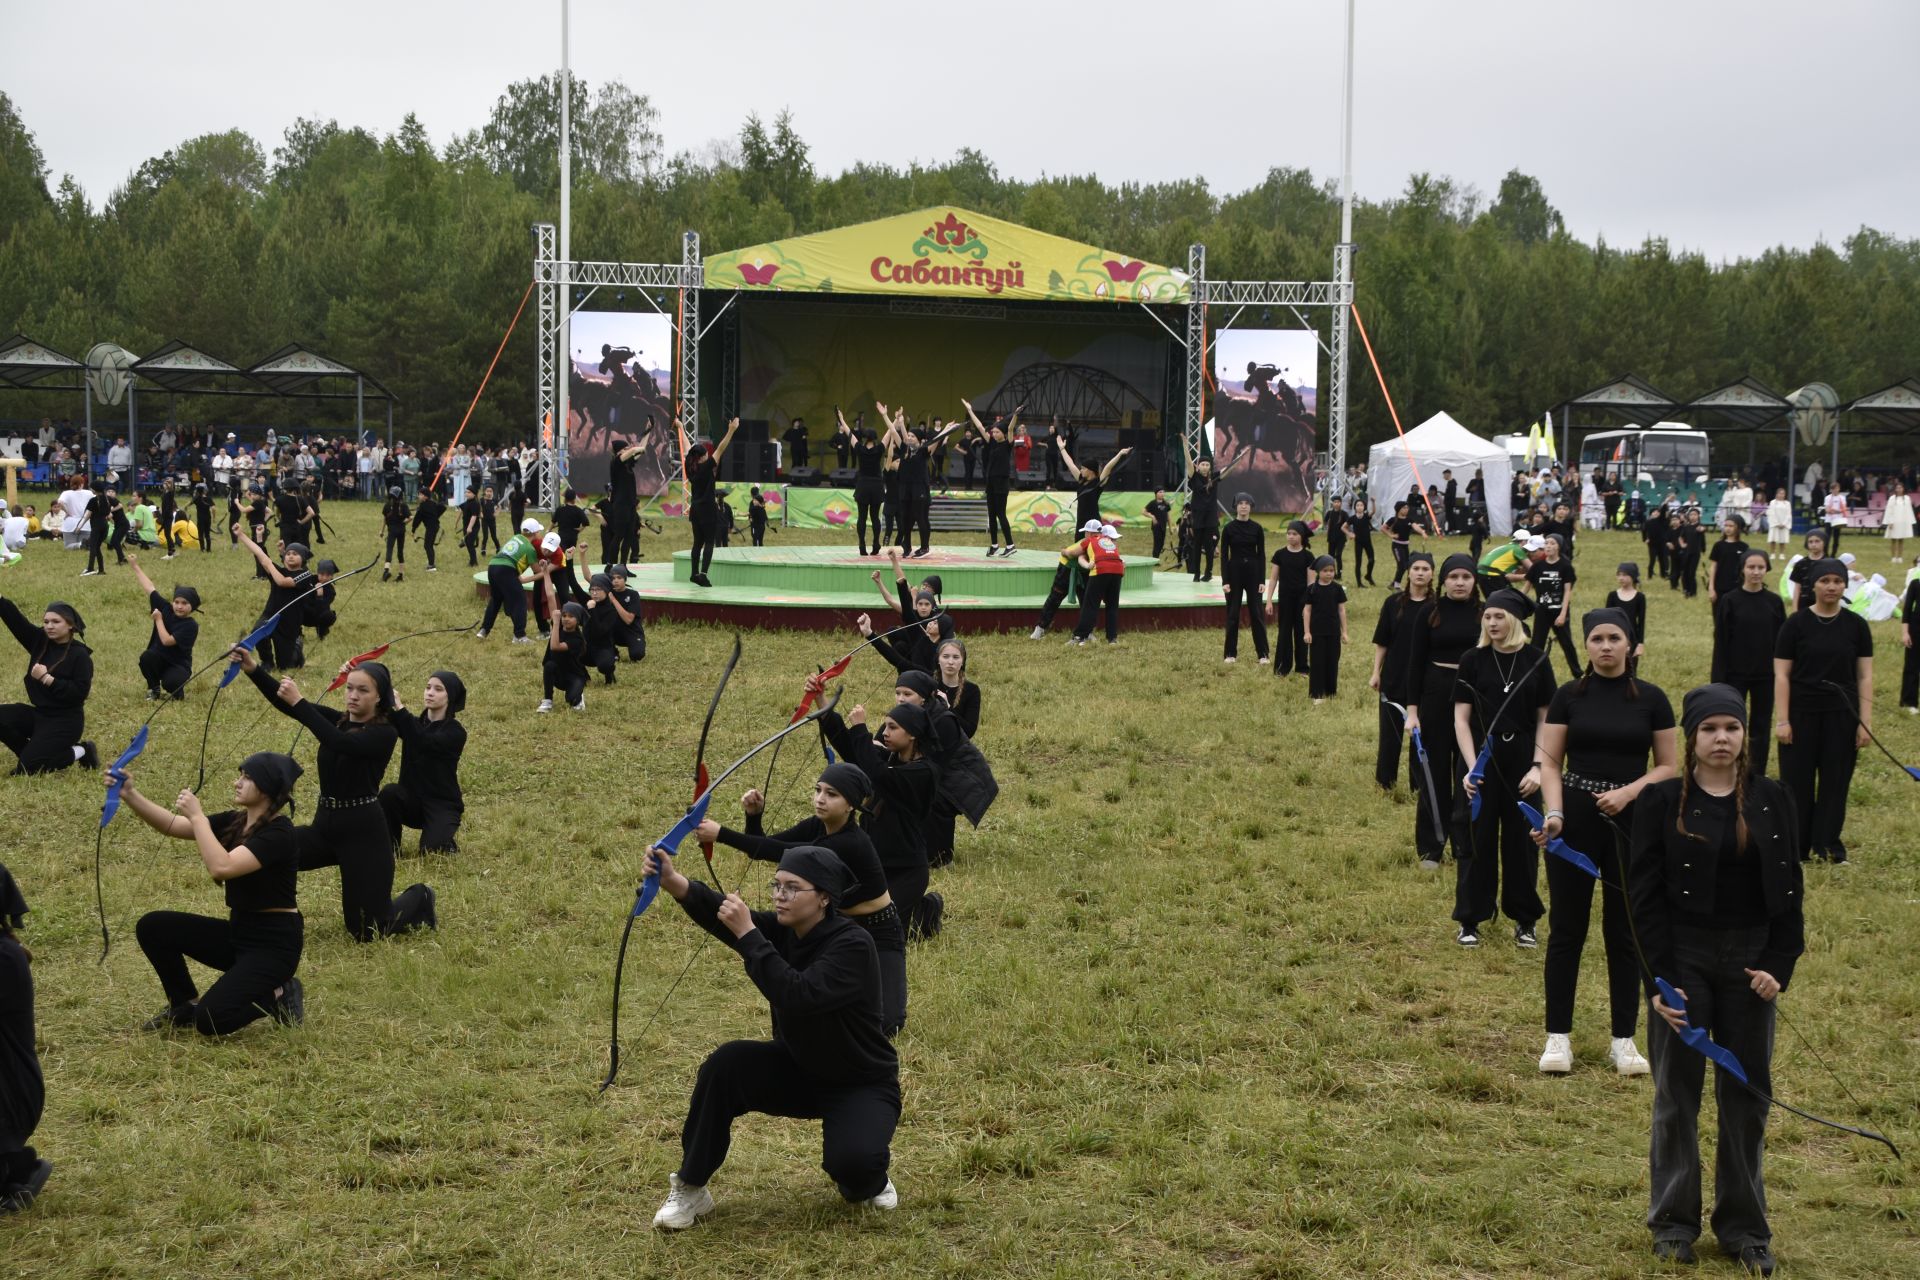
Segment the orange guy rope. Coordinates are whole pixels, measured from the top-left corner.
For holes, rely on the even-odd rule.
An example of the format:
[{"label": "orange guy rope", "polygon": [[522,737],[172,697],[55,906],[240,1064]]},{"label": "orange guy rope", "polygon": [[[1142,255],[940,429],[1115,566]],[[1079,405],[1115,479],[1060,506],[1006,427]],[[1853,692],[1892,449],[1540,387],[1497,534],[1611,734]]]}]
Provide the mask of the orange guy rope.
[{"label": "orange guy rope", "polygon": [[[530,295],[534,283],[530,280],[512,320],[460,424],[442,459],[429,488],[437,489],[448,458],[459,440],[489,381],[523,311],[525,303]],[[562,371],[562,376],[570,376],[571,357],[569,352],[566,357],[567,369]]]},{"label": "orange guy rope", "polygon": [[1426,485],[1410,447],[1405,444],[1405,435],[1379,363],[1356,305],[1350,304],[1354,319],[1385,399],[1395,426],[1415,475],[1421,497],[1430,519],[1430,528],[1438,532],[1444,532],[1433,508]]}]

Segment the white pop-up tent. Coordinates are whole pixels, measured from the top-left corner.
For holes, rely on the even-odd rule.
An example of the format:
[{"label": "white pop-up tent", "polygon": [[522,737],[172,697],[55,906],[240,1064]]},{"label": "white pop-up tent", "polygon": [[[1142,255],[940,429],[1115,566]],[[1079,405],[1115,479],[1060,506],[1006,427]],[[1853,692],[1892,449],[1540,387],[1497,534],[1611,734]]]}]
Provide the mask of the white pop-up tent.
[{"label": "white pop-up tent", "polygon": [[[1451,469],[1458,486],[1459,503],[1465,504],[1467,485],[1478,469],[1484,482],[1490,529],[1496,536],[1508,533],[1512,528],[1511,491],[1512,468],[1506,449],[1478,436],[1442,411],[1405,433],[1370,447],[1367,490],[1376,512],[1376,526],[1391,515],[1393,503],[1402,499],[1418,485],[1438,486],[1444,491],[1443,471]],[[1424,519],[1424,513],[1416,509],[1414,516]]]}]

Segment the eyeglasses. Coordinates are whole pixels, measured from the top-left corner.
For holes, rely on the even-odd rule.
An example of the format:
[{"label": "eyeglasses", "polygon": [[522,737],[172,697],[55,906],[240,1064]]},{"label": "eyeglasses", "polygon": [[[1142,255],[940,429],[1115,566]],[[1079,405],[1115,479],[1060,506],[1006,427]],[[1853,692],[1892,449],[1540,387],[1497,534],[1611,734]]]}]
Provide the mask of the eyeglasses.
[{"label": "eyeglasses", "polygon": [[785,899],[790,898],[799,893],[818,891],[808,886],[775,880],[769,883],[769,892],[772,897],[778,899]]}]

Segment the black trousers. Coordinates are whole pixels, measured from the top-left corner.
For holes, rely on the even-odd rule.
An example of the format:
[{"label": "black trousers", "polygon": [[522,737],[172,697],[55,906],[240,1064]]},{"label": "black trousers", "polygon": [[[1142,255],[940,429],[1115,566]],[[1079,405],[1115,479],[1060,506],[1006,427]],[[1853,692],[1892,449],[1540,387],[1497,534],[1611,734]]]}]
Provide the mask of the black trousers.
[{"label": "black trousers", "polygon": [[27,703],[0,705],[0,743],[15,754],[18,761],[14,774],[37,774],[65,769],[77,763],[72,749],[79,745],[84,729],[84,712],[80,708],[69,711],[42,711]]},{"label": "black trousers", "polygon": [[379,793],[379,801],[387,826],[392,847],[397,852],[400,847],[403,827],[421,830],[419,849],[421,853],[458,853],[456,835],[463,816],[463,807],[420,797],[396,783],[384,786]]},{"label": "black trousers", "polygon": [[94,528],[88,538],[86,569],[104,573],[104,559],[103,550],[106,540],[105,530]]},{"label": "black trousers", "polygon": [[480,548],[483,553],[490,549],[497,551],[500,544],[498,534],[496,517],[489,515],[482,518],[478,526]]},{"label": "black trousers", "polygon": [[1799,826],[1802,857],[1825,856],[1841,839],[1846,817],[1848,793],[1857,761],[1856,720],[1849,706],[1843,703],[1820,704],[1803,694],[1791,700],[1788,717],[1794,741],[1780,749],[1780,779],[1793,797]]},{"label": "black trousers", "polygon": [[1211,576],[1219,534],[1218,526],[1195,528],[1192,533],[1187,562],[1187,570],[1198,580]]},{"label": "black trousers", "polygon": [[1768,771],[1771,747],[1774,741],[1773,718],[1774,692],[1771,674],[1747,679],[1725,678],[1721,681],[1742,693],[1749,707],[1748,725],[1752,727],[1747,737],[1751,771],[1763,775]]},{"label": "black trousers", "polygon": [[1550,637],[1558,639],[1562,653],[1566,659],[1568,672],[1576,673],[1582,670],[1583,663],[1571,637],[1571,621],[1556,623],[1560,610],[1558,605],[1537,605],[1529,638],[1533,647],[1544,652],[1550,648]]},{"label": "black trousers", "polygon": [[192,673],[188,665],[171,660],[167,654],[160,650],[148,649],[142,651],[138,658],[138,665],[148,689],[157,691],[161,689],[177,698],[183,697],[182,688]]},{"label": "black trousers", "polygon": [[1663,542],[1647,542],[1648,561],[1648,573],[1650,578],[1668,577],[1669,573],[1669,556]]},{"label": "black trousers", "polygon": [[614,673],[618,655],[618,651],[609,639],[607,643],[596,645],[590,643],[586,656],[587,665],[601,674],[604,682],[610,684],[614,682]]},{"label": "black trousers", "polygon": [[1425,776],[1416,757],[1413,764],[1416,796],[1416,848],[1422,860],[1443,861],[1450,843],[1455,860],[1470,856],[1471,842],[1468,827],[1468,809],[1459,784],[1467,768],[1459,759],[1457,736],[1454,730],[1453,689],[1456,673],[1452,668],[1428,666],[1417,707],[1421,728],[1421,739],[1426,751],[1442,826],[1435,828],[1435,803],[1425,797]]},{"label": "black trousers", "polygon": [[586,678],[584,670],[567,660],[558,658],[550,652],[543,658],[543,697],[551,701],[558,689],[568,706],[578,705],[583,698]]},{"label": "black trousers", "polygon": [[[1621,890],[1623,866],[1614,831],[1598,810],[1595,795],[1569,788],[1563,792],[1564,819],[1561,836],[1569,846],[1587,855],[1601,871],[1603,941],[1608,979],[1611,1037],[1631,1038],[1637,1026],[1641,988],[1627,905]],[[1549,893],[1548,930],[1544,971],[1546,1031],[1551,1034],[1571,1033],[1580,962],[1589,928],[1595,879],[1560,857],[1545,857]],[[1614,819],[1622,831],[1632,830],[1631,805]]]},{"label": "black trousers", "polygon": [[[1776,1004],[1757,997],[1744,970],[1757,964],[1767,941],[1767,928],[1708,930],[1676,926],[1674,941],[1676,972],[1671,979],[1686,995],[1688,1024],[1709,1030],[1714,1041],[1732,1051],[1757,1089],[1770,1095]],[[1702,1230],[1702,1197],[1698,1121],[1706,1064],[1704,1056],[1684,1044],[1660,1016],[1649,1016],[1648,1046],[1655,1089],[1650,1146],[1650,1200],[1647,1224],[1655,1240],[1695,1240]],[[1711,1223],[1720,1251],[1733,1257],[1744,1247],[1771,1244],[1761,1166],[1769,1104],[1715,1067],[1715,1089],[1718,1130],[1715,1158],[1715,1192]]]},{"label": "black trousers", "polygon": [[390,563],[396,562],[404,566],[405,558],[406,534],[404,530],[396,530],[388,528],[385,538],[385,549],[383,559]]},{"label": "black trousers", "polygon": [[882,1030],[891,1038],[903,1027],[907,1016],[908,999],[905,930],[897,904],[863,916],[849,917],[868,932],[874,941],[879,962],[882,994]]},{"label": "black trousers", "polygon": [[1677,578],[1685,598],[1694,598],[1698,593],[1698,572],[1700,557],[1697,553],[1689,552],[1678,557],[1677,566]]},{"label": "black trousers", "polygon": [[503,607],[512,621],[516,639],[526,636],[527,609],[526,594],[516,571],[508,565],[490,565],[488,569],[489,601],[483,616],[481,631],[490,631]]},{"label": "black trousers", "polygon": [[692,537],[692,547],[690,555],[690,573],[704,575],[709,568],[716,540],[719,520],[717,509],[710,506],[701,506],[690,509],[689,518]]},{"label": "black trousers", "polygon": [[195,518],[200,550],[204,553],[212,552],[210,515],[200,515]]},{"label": "black trousers", "polygon": [[1075,566],[1069,563],[1057,566],[1055,575],[1048,594],[1044,601],[1036,626],[1043,632],[1049,628],[1061,604],[1067,597],[1072,586]]},{"label": "black trousers", "polygon": [[1121,582],[1124,576],[1120,574],[1089,575],[1082,589],[1079,616],[1074,633],[1074,639],[1083,641],[1092,635],[1097,613],[1103,621],[1106,639],[1110,643],[1117,641]]},{"label": "black trousers", "polygon": [[422,541],[428,568],[432,569],[436,568],[436,549],[440,531],[437,524],[431,524],[422,526]]},{"label": "black trousers", "polygon": [[1311,642],[1309,660],[1309,696],[1317,698],[1330,697],[1337,695],[1339,661],[1341,646],[1340,635],[1336,632],[1314,638]]},{"label": "black trousers", "polygon": [[1306,673],[1309,666],[1309,649],[1304,624],[1305,597],[1302,593],[1288,591],[1282,588],[1276,591],[1276,632],[1274,672],[1275,676],[1286,676],[1298,671]]},{"label": "black trousers", "polygon": [[732,1121],[751,1112],[822,1121],[822,1168],[849,1202],[877,1196],[887,1185],[891,1142],[902,1105],[897,1081],[844,1085],[821,1082],[809,1076],[784,1046],[771,1042],[741,1040],[725,1043],[708,1056],[699,1069],[682,1135],[683,1160],[677,1175],[685,1186],[705,1186],[724,1162],[730,1148]]},{"label": "black trousers", "polygon": [[877,477],[856,477],[854,484],[857,533],[862,556],[869,554],[868,531],[870,521],[873,532],[872,551],[877,552],[882,544],[882,505],[884,497],[884,483]]},{"label": "black trousers", "polygon": [[274,631],[261,642],[257,654],[260,664],[267,670],[297,670],[304,667],[304,649],[301,623],[293,621],[298,611],[290,608],[276,625]]},{"label": "black trousers", "polygon": [[890,898],[899,912],[903,930],[913,931],[925,915],[924,901],[927,895],[930,877],[928,868],[924,863],[916,867],[888,867],[884,868]]},{"label": "black trousers", "polygon": [[[142,916],[136,924],[136,939],[158,976],[170,1007],[178,1008],[198,1000],[193,1011],[193,1025],[203,1035],[228,1035],[272,1013],[276,991],[295,975],[303,949],[305,923],[298,913],[236,912],[226,919],[173,911],[153,911]],[[203,995],[194,984],[185,962],[190,959],[223,973]]]},{"label": "black trousers", "polygon": [[1375,585],[1374,577],[1375,557],[1371,536],[1354,538],[1355,566],[1355,584],[1362,583],[1362,567],[1364,563],[1364,585]]},{"label": "black trousers", "polygon": [[1260,581],[1257,568],[1252,576],[1223,575],[1226,599],[1225,638],[1224,657],[1237,658],[1238,640],[1243,605],[1252,631],[1257,656],[1262,659],[1269,657],[1269,645],[1263,614]]},{"label": "black trousers", "polygon": [[1481,788],[1482,806],[1478,820],[1470,818],[1470,855],[1457,862],[1455,921],[1472,928],[1493,918],[1497,894],[1502,914],[1519,924],[1533,926],[1546,911],[1538,893],[1539,848],[1532,842],[1529,826],[1515,805],[1519,797],[1511,785],[1523,777],[1532,762],[1532,742],[1522,739],[1527,750],[1496,752],[1497,767],[1490,767]]},{"label": "black trousers", "polygon": [[1899,705],[1904,708],[1920,707],[1920,642],[1904,649]]},{"label": "black trousers", "polygon": [[[1382,789],[1392,790],[1399,775],[1402,759],[1406,758],[1404,721],[1399,711],[1388,703],[1389,694],[1382,694],[1378,704],[1378,741],[1376,761],[1376,782]],[[1409,757],[1409,790],[1417,792],[1418,788],[1413,779],[1417,766]]]},{"label": "black trousers", "polygon": [[[996,531],[1003,535],[1004,545],[1013,546],[1014,540],[1007,513],[1009,496],[1006,480],[990,481],[986,493],[988,520],[988,534],[990,544],[997,544]],[[1154,554],[1159,554],[1157,545]]]},{"label": "black trousers", "polygon": [[[29,1025],[22,1056],[0,1064],[0,1122],[0,1191],[25,1180],[38,1162],[38,1153],[28,1144],[43,1115],[45,1099],[44,1079],[34,1045],[34,1036]],[[0,1001],[14,1009],[31,1010],[33,1002],[33,986],[30,963],[19,964],[20,982],[0,988]],[[18,943],[0,943],[9,949]]]},{"label": "black trousers", "polygon": [[320,808],[312,824],[296,828],[301,873],[336,865],[340,871],[340,897],[343,921],[350,937],[363,943],[398,929],[393,913],[394,847],[378,800],[342,809]]},{"label": "black trousers", "polygon": [[762,518],[757,520],[750,519],[749,528],[751,545],[759,547],[763,546],[767,527],[766,519]]},{"label": "black trousers", "polygon": [[1326,553],[1336,561],[1336,577],[1340,576],[1344,569],[1344,553],[1348,539],[1346,533],[1329,534]]},{"label": "black trousers", "polygon": [[1152,554],[1157,559],[1162,555],[1165,545],[1167,530],[1167,524],[1163,521],[1154,521],[1152,525]]},{"label": "black trousers", "polygon": [[900,532],[900,543],[903,553],[908,549],[909,535],[917,528],[920,551],[928,549],[931,535],[930,519],[931,491],[921,491],[903,497],[905,507]]}]

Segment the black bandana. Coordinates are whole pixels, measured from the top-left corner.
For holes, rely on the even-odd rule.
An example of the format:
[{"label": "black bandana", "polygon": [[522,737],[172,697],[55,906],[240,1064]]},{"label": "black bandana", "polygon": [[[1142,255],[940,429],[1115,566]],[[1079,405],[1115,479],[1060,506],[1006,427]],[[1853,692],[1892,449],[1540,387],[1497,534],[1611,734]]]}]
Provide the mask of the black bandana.
[{"label": "black bandana", "polygon": [[295,784],[305,771],[290,755],[271,752],[257,752],[245,758],[240,764],[240,772],[253,781],[257,788],[277,804],[284,804],[291,796]]},{"label": "black bandana", "polygon": [[844,862],[831,850],[820,846],[802,845],[786,849],[778,864],[778,870],[803,879],[826,895],[830,903],[838,904],[854,885],[854,877]]},{"label": "black bandana", "polygon": [[22,927],[23,919],[29,908],[20,892],[14,879],[4,864],[0,864],[0,925],[14,929]]},{"label": "black bandana", "polygon": [[1712,716],[1727,715],[1737,718],[1744,727],[1748,721],[1745,699],[1740,692],[1725,684],[1706,684],[1688,691],[1683,697],[1682,724],[1686,735],[1690,738],[1705,719]]}]

